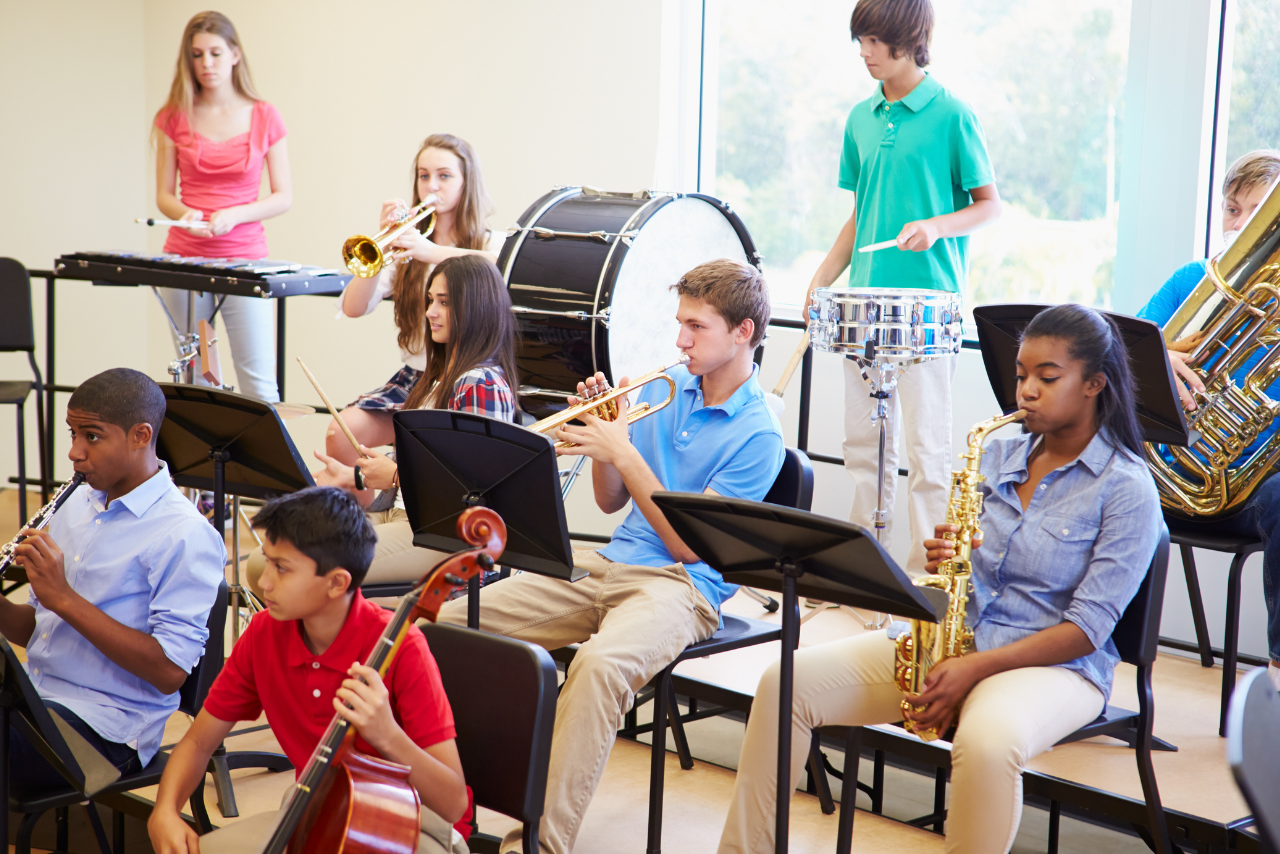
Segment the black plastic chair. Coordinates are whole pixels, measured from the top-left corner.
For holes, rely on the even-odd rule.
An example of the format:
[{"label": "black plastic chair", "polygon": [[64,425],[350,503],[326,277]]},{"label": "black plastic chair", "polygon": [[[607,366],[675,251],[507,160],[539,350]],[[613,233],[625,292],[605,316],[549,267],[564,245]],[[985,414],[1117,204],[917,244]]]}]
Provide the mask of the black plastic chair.
[{"label": "black plastic chair", "polygon": [[1166,522],[1169,528],[1171,542],[1179,546],[1202,667],[1212,667],[1214,662],[1214,651],[1210,644],[1204,607],[1193,550],[1200,548],[1233,555],[1228,574],[1226,609],[1222,655],[1222,678],[1219,735],[1225,737],[1228,706],[1235,687],[1238,653],[1242,574],[1247,558],[1263,549],[1262,539],[1254,537],[1208,533],[1182,526],[1178,518],[1166,514]]},{"label": "black plastic chair", "polygon": [[[1177,750],[1172,746],[1153,737],[1153,700],[1151,673],[1158,653],[1159,631],[1167,572],[1169,537],[1167,529],[1162,529],[1147,575],[1114,629],[1112,638],[1122,661],[1135,665],[1139,710],[1135,712],[1107,705],[1098,719],[1059,741],[1059,745],[1103,735],[1123,740],[1133,748],[1145,799],[1148,824],[1146,842],[1160,854],[1169,854],[1173,851],[1151,759],[1152,749]],[[857,783],[860,757],[860,727],[824,727],[821,732],[845,738],[845,761],[836,854],[848,854],[851,848],[855,796],[859,787],[870,793],[877,807],[884,794]],[[946,768],[939,768],[935,813],[910,823],[922,826],[931,824],[939,831],[946,817],[945,804]],[[1061,802],[1050,800],[1049,853],[1057,854]],[[811,752],[810,773],[818,777],[823,774],[819,755],[815,747]],[[882,786],[883,772],[878,766],[876,776]],[[944,751],[947,764],[951,753]]]},{"label": "black plastic chair", "polygon": [[[94,794],[92,800],[113,809],[113,840],[109,843],[96,810],[91,804],[87,805],[88,817],[102,854],[125,851],[124,817],[127,812],[145,820],[150,808],[142,807],[143,801],[126,799],[127,792],[159,784],[169,755],[161,751],[145,767],[136,773],[121,776],[116,782]],[[224,580],[220,585],[207,625],[210,635],[204,653],[180,689],[179,711],[194,716],[198,713],[216,676],[222,667],[223,639],[228,608],[228,586]],[[10,810],[24,815],[16,835],[15,854],[30,854],[35,825],[44,813],[53,810],[59,815],[56,824],[56,851],[68,852],[67,811],[70,806],[86,801],[86,793],[70,786],[65,790],[26,801],[10,798]],[[200,833],[209,832],[212,828],[200,785],[190,799],[192,815]]]},{"label": "black plastic chair", "polygon": [[25,428],[24,412],[26,400],[34,389],[36,395],[37,437],[42,503],[48,500],[49,480],[49,458],[45,446],[43,379],[34,357],[35,342],[29,273],[21,263],[11,258],[0,258],[0,352],[26,352],[34,380],[0,381],[0,405],[15,405],[17,414],[18,477],[20,525],[28,521]]},{"label": "black plastic chair", "polygon": [[1268,846],[1272,852],[1280,851],[1280,768],[1280,742],[1276,739],[1280,730],[1280,697],[1270,682],[1265,667],[1259,667],[1245,676],[1233,694],[1228,711],[1227,734],[1227,758],[1238,786],[1253,813],[1253,825],[1264,839],[1264,851]]},{"label": "black plastic chair", "polygon": [[[538,825],[543,813],[557,694],[557,671],[547,651],[531,643],[451,625],[431,623],[422,627],[440,670],[443,685],[454,714],[458,749],[467,783],[472,790],[476,804],[520,820],[523,825],[523,852],[538,852]],[[470,839],[472,851],[498,851],[499,838],[475,832]],[[483,662],[483,678],[477,678],[477,664]]]}]

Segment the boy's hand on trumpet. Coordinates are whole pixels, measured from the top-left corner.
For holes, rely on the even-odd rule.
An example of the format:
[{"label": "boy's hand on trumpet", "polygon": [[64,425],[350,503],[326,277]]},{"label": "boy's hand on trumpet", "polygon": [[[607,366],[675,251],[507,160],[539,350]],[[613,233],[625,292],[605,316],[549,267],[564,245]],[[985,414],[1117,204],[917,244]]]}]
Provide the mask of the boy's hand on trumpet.
[{"label": "boy's hand on trumpet", "polygon": [[[617,417],[611,420],[605,420],[588,412],[581,414],[580,419],[584,422],[582,426],[569,424],[556,431],[555,439],[572,443],[580,447],[557,448],[557,455],[584,455],[599,463],[614,464],[625,454],[634,450],[630,440],[627,419],[630,404],[627,395],[622,395],[615,399],[618,406]],[[569,397],[569,406],[576,406],[608,392],[610,387],[603,373],[599,373],[578,385],[578,395]],[[623,377],[620,382],[624,386],[629,383],[629,377]]]}]

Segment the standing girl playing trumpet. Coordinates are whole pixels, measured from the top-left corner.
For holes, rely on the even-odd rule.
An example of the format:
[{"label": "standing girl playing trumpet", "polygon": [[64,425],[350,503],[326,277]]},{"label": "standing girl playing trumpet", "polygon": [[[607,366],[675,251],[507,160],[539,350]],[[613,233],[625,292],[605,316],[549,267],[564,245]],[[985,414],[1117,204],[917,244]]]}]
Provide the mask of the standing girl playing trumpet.
[{"label": "standing girl playing trumpet", "polygon": [[[490,206],[478,159],[468,142],[448,134],[434,134],[424,140],[414,160],[415,179],[411,206],[396,198],[382,204],[380,228],[391,224],[403,210],[415,206],[432,194],[438,198],[431,237],[424,235],[434,218],[428,217],[393,241],[388,251],[397,251],[401,257],[384,265],[375,278],[353,278],[339,298],[339,316],[360,317],[371,313],[388,294],[392,298],[403,367],[383,386],[361,396],[342,412],[344,421],[364,446],[389,445],[393,440],[391,414],[405,406],[410,392],[426,367],[428,335],[423,320],[427,280],[434,267],[449,258],[474,254],[493,264],[501,243],[484,225]],[[326,453],[346,466],[355,466],[358,456],[335,422],[329,425]],[[512,374],[507,381],[518,382]]]}]

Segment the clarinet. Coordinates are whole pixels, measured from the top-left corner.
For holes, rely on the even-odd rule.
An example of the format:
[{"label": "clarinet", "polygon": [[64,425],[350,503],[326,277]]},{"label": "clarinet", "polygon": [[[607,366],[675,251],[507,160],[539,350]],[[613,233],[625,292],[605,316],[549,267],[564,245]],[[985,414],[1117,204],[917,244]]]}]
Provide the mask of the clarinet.
[{"label": "clarinet", "polygon": [[[77,471],[73,477],[57,490],[48,503],[41,508],[25,525],[24,529],[43,530],[51,521],[53,516],[75,489],[85,481],[85,476]],[[27,580],[25,567],[13,565],[16,548],[26,537],[20,532],[13,539],[0,548],[0,574],[7,580],[24,584]]]}]

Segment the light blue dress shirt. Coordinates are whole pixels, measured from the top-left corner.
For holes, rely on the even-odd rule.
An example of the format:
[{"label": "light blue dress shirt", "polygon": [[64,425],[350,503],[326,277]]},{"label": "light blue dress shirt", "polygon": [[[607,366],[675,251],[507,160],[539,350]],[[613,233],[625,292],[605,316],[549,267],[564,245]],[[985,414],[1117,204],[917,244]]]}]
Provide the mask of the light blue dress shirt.
[{"label": "light blue dress shirt", "polygon": [[[153,477],[105,507],[106,493],[81,486],[71,495],[49,523],[50,536],[63,552],[67,581],[78,594],[121,624],[153,636],[173,663],[188,673],[201,658],[208,633],[206,623],[225,569],[225,546],[215,530],[172,483],[164,462]],[[117,665],[59,616],[41,606],[33,590],[28,601],[36,610],[36,627],[27,648],[29,674],[41,698],[63,704],[107,740],[135,747],[144,767],[158,751],[165,723],[178,706],[178,693],[168,695]]]},{"label": "light blue dress shirt", "polygon": [[[753,365],[752,374],[724,403],[710,407],[704,406],[700,377],[692,376],[683,365],[667,371],[677,385],[674,401],[659,412],[636,422],[630,428],[631,440],[664,488],[670,491],[701,493],[708,488],[725,497],[759,501],[765,497],[780,472],[784,457],[784,444],[780,424],[765,400],[756,376],[759,367]],[[643,514],[634,506],[601,554],[610,560],[635,565],[659,567],[677,563]],[[704,562],[683,565],[695,586],[717,612],[723,602],[735,593],[738,586],[726,583],[720,574]],[[666,395],[666,383],[647,383],[636,402],[657,405]]]},{"label": "light blue dress shirt", "polygon": [[991,441],[982,462],[984,505],[981,521],[985,542],[973,552],[973,594],[969,610],[978,650],[996,649],[1068,620],[1084,631],[1096,651],[1059,666],[1077,672],[1109,697],[1118,655],[1110,634],[1147,573],[1163,523],[1157,490],[1146,464],[1128,452],[1115,450],[1100,431],[1076,460],[1045,475],[1024,511],[1014,488],[1028,479],[1028,457],[1039,437],[1029,434]]}]

